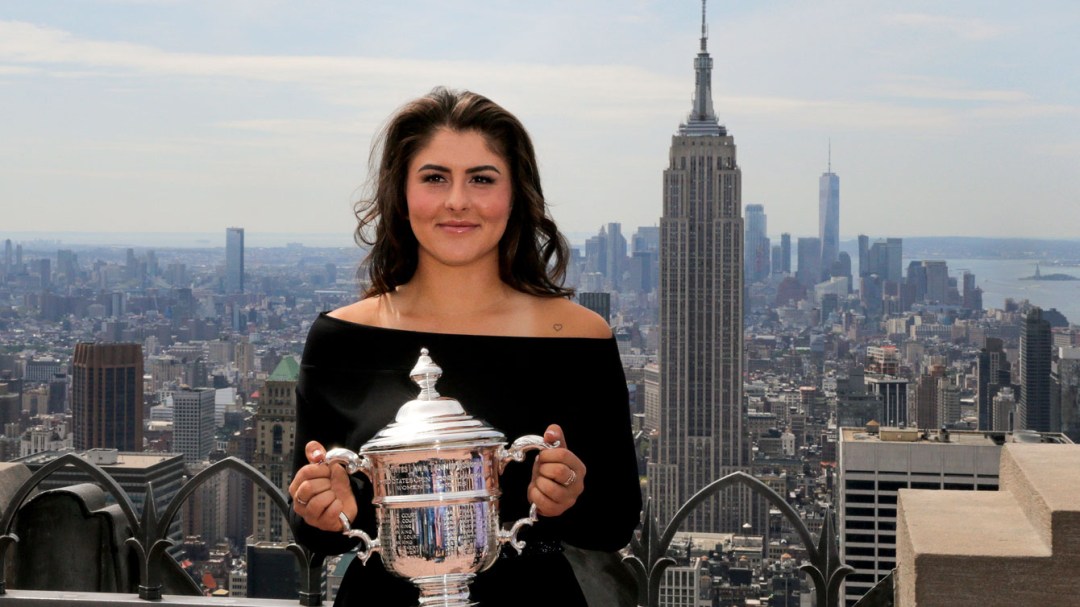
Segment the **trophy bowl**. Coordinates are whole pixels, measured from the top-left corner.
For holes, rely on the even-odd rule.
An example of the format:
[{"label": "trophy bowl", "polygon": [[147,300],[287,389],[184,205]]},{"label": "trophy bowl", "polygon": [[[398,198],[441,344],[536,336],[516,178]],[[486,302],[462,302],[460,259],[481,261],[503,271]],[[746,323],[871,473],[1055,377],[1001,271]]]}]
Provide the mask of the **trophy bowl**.
[{"label": "trophy bowl", "polygon": [[477,573],[494,565],[502,544],[508,543],[520,553],[526,543],[516,538],[520,529],[537,521],[536,508],[533,504],[528,515],[504,529],[499,526],[499,476],[507,463],[523,461],[528,451],[557,447],[559,442],[547,443],[539,435],[523,435],[508,446],[504,434],[466,414],[459,401],[438,395],[434,386],[441,373],[424,348],[410,376],[421,388],[418,398],[403,405],[392,421],[356,452],[341,447],[328,450],[324,463],[343,465],[349,474],[364,473],[372,484],[377,523],[377,539],[352,526],[342,513],[343,534],[361,539],[358,556],[363,564],[377,551],[388,571],[410,580],[420,591],[419,606],[460,607],[471,605],[468,586]]}]

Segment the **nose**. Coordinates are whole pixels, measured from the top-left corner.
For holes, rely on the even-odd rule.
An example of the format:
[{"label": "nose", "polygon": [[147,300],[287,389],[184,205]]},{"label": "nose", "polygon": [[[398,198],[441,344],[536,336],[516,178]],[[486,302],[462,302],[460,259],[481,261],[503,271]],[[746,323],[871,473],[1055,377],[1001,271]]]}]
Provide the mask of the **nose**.
[{"label": "nose", "polygon": [[452,211],[461,211],[467,209],[470,204],[469,193],[467,188],[468,184],[468,180],[456,179],[449,189],[444,204],[446,208]]}]

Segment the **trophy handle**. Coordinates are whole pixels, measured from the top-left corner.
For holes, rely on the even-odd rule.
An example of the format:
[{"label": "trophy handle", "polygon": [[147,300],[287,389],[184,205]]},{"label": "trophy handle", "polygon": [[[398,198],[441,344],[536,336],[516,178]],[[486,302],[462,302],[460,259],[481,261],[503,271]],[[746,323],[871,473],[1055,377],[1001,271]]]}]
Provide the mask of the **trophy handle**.
[{"label": "trophy handle", "polygon": [[560,446],[560,441],[555,441],[551,443],[544,441],[543,437],[539,435],[524,435],[513,441],[508,450],[504,445],[499,448],[496,457],[499,462],[499,474],[502,473],[506,465],[511,461],[519,462],[523,461],[527,452],[537,450],[555,448]]},{"label": "trophy handle", "polygon": [[498,539],[501,544],[508,543],[520,554],[527,543],[517,538],[519,531],[526,526],[531,526],[538,520],[536,504],[530,504],[529,516],[524,518],[518,519],[509,530],[503,529],[498,531]]},{"label": "trophy handle", "polygon": [[347,516],[343,513],[339,513],[339,517],[343,525],[342,535],[361,539],[363,549],[357,549],[357,558],[361,559],[361,564],[365,564],[372,554],[381,551],[381,543],[378,538],[373,539],[364,531],[360,529],[352,529]]},{"label": "trophy handle", "polygon": [[356,453],[348,449],[342,448],[334,448],[327,451],[323,463],[329,465],[329,464],[338,463],[342,465],[350,475],[354,474],[359,471],[370,477],[369,473],[372,469],[372,465],[369,459],[365,456],[360,456]]}]

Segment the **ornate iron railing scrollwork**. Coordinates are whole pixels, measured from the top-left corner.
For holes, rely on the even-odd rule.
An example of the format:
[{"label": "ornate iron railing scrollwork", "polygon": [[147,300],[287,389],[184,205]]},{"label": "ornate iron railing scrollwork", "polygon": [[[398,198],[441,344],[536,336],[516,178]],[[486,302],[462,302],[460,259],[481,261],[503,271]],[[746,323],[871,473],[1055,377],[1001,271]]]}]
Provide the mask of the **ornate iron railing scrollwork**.
[{"label": "ornate iron railing scrollwork", "polygon": [[[117,482],[102,469],[70,452],[42,466],[19,487],[0,517],[0,572],[5,571],[7,547],[20,540],[12,531],[15,515],[43,480],[60,468],[71,466],[87,474],[115,499],[133,531],[127,542],[140,556],[139,597],[145,600],[161,600],[162,578],[160,567],[162,555],[174,542],[167,536],[169,526],[187,499],[213,476],[231,470],[249,479],[270,497],[278,511],[287,516],[290,508],[286,494],[253,466],[233,457],[221,459],[187,480],[166,507],[162,515],[158,517],[152,486],[148,484],[141,516],[137,515],[131,499]],[[839,588],[844,578],[855,569],[840,562],[831,508],[826,512],[821,534],[816,541],[795,510],[780,496],[759,480],[743,472],[735,472],[710,483],[681,506],[664,529],[652,515],[652,502],[646,500],[640,532],[631,540],[630,553],[622,559],[637,581],[639,606],[657,607],[664,571],[676,562],[666,554],[676,532],[687,516],[713,494],[737,484],[744,485],[770,502],[791,523],[805,546],[809,562],[800,568],[812,579],[818,604],[823,607],[837,607],[841,599]],[[305,547],[294,542],[286,547],[298,560],[302,576],[299,603],[307,607],[321,605],[321,570],[325,555],[313,553]],[[5,581],[0,575],[0,594],[5,594]]]},{"label": "ornate iron railing scrollwork", "polygon": [[840,562],[832,518],[831,509],[827,510],[821,534],[816,543],[809,530],[793,508],[778,494],[761,481],[745,472],[734,472],[711,483],[692,496],[675,514],[666,527],[660,530],[659,522],[653,517],[651,500],[647,500],[642,515],[642,529],[632,541],[630,546],[631,554],[624,557],[623,562],[633,572],[638,584],[638,605],[653,607],[659,606],[659,590],[666,569],[676,563],[667,553],[676,532],[689,514],[708,498],[724,489],[741,483],[773,504],[793,526],[806,548],[809,562],[799,568],[812,578],[818,605],[825,607],[836,607],[840,601],[839,587],[845,577],[855,569]]},{"label": "ornate iron railing scrollwork", "polygon": [[[102,469],[73,453],[68,453],[42,466],[21,485],[4,510],[0,522],[0,572],[5,571],[7,548],[19,539],[11,530],[15,516],[35,488],[46,478],[60,468],[71,466],[85,473],[98,483],[116,500],[132,530],[132,536],[125,541],[140,555],[140,569],[139,597],[145,600],[160,600],[162,585],[160,567],[162,555],[175,541],[167,537],[169,526],[187,499],[210,478],[226,471],[231,470],[250,480],[267,494],[281,513],[288,517],[290,507],[285,493],[254,467],[234,457],[225,458],[210,465],[187,480],[166,507],[164,512],[159,518],[154,498],[152,485],[148,482],[141,517],[136,515],[135,507],[122,487]],[[321,605],[321,566],[325,557],[293,542],[286,547],[298,560],[302,574],[299,603],[308,607]],[[6,581],[0,574],[0,594],[5,594]]]}]

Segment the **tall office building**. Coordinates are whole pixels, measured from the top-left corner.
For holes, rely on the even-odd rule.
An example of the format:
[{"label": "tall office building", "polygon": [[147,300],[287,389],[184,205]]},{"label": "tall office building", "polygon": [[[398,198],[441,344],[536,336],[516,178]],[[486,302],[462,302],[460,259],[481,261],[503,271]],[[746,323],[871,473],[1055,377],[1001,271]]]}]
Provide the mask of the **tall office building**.
[{"label": "tall office building", "polygon": [[941,304],[947,302],[948,280],[948,270],[946,261],[938,260],[926,260],[921,263],[925,269],[926,283],[926,293],[925,298],[928,303],[937,303]]},{"label": "tall office building", "polygon": [[800,237],[797,242],[797,264],[796,277],[799,283],[808,290],[821,281],[822,269],[820,265],[820,239],[812,237]]},{"label": "tall office building", "polygon": [[595,292],[577,291],[575,297],[578,303],[584,307],[595,312],[601,316],[610,324],[611,316],[611,292]]},{"label": "tall office building", "polygon": [[1061,431],[1075,441],[1080,439],[1080,347],[1059,347],[1057,360],[1053,364],[1051,376],[1052,388],[1052,394],[1056,399],[1057,404],[1055,409],[1060,412],[1061,426]]},{"label": "tall office building", "polygon": [[[746,464],[748,446],[743,442],[742,367],[743,222],[741,216],[741,172],[737,164],[735,140],[718,121],[712,106],[711,81],[712,60],[707,50],[707,33],[703,1],[700,50],[695,61],[696,83],[691,113],[672,138],[669,167],[663,174],[659,298],[661,335],[659,352],[660,388],[659,431],[648,466],[649,490],[658,520],[665,521],[700,488]],[[749,514],[739,510],[744,501],[728,496],[710,498],[684,522],[684,530],[711,531],[739,528]]]},{"label": "tall office building", "polygon": [[858,234],[859,276],[864,277],[870,275],[869,260],[869,240],[868,235]]},{"label": "tall office building", "polygon": [[757,204],[746,205],[745,230],[745,282],[756,282],[767,278],[771,271],[770,260],[771,247],[767,232],[767,219],[763,205]]},{"label": "tall office building", "polygon": [[605,227],[601,226],[599,233],[585,240],[585,273],[604,275],[607,268],[607,254],[608,250],[607,241],[607,235]]},{"label": "tall office building", "polygon": [[1017,408],[1019,417],[1016,427],[1020,429],[1029,429],[1044,432],[1051,432],[1059,430],[1060,416],[1055,420],[1051,410],[1051,373],[1052,343],[1050,323],[1042,318],[1042,310],[1036,306],[1027,315],[1021,332],[1020,347],[1020,396]]},{"label": "tall office building", "polygon": [[1001,389],[1010,385],[1011,377],[1010,363],[1007,359],[1002,339],[993,337],[986,337],[984,346],[978,355],[977,364],[977,398],[978,429],[982,430],[1001,429],[1008,429],[1007,424],[1003,421],[999,423],[995,422],[993,411],[994,398]]},{"label": "tall office building", "polygon": [[623,290],[623,274],[627,265],[627,240],[621,235],[621,223],[607,223],[606,249],[604,274],[610,291],[619,291]]},{"label": "tall office building", "polygon": [[226,233],[226,260],[225,293],[230,294],[244,293],[244,228],[229,227]]},{"label": "tall office building", "polygon": [[877,241],[865,249],[869,242],[863,234],[859,238],[860,254],[860,276],[867,276],[875,273],[884,281],[888,281],[899,284],[903,278],[902,255],[902,238],[891,238]]},{"label": "tall office building", "polygon": [[74,432],[74,448],[80,450],[102,448],[133,452],[143,451],[143,362],[141,345],[126,343],[84,343],[76,344],[73,360],[72,405]]},{"label": "tall office building", "polygon": [[[283,491],[287,491],[292,476],[291,470],[296,427],[296,403],[295,390],[298,382],[299,365],[295,358],[286,355],[267,379],[262,391],[254,418],[257,437],[252,465]],[[288,542],[288,523],[264,491],[255,491],[254,542]]]},{"label": "tall office building", "polygon": [[832,266],[837,260],[839,252],[839,177],[831,171],[831,145],[830,147],[830,158],[827,172],[823,173],[819,179],[819,222],[820,256],[820,269],[822,273],[818,280],[822,280],[831,275]]},{"label": "tall office building", "polygon": [[215,419],[214,415],[215,397],[215,390],[211,388],[180,389],[172,393],[173,405],[173,449],[183,455],[185,464],[189,466],[194,466],[206,461],[214,445]]},{"label": "tall office building", "polygon": [[657,286],[659,267],[659,226],[640,226],[631,238],[630,283],[627,290],[648,293],[654,292]]},{"label": "tall office building", "polygon": [[878,420],[883,425],[909,425],[913,420],[909,420],[908,393],[909,380],[889,375],[870,374],[865,377],[866,384],[869,392],[877,397],[880,404]]},{"label": "tall office building", "polygon": [[781,271],[786,274],[791,274],[791,237],[790,233],[781,233]]}]

